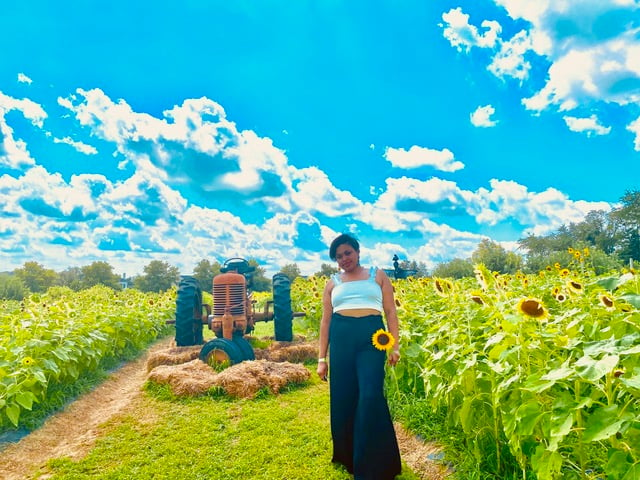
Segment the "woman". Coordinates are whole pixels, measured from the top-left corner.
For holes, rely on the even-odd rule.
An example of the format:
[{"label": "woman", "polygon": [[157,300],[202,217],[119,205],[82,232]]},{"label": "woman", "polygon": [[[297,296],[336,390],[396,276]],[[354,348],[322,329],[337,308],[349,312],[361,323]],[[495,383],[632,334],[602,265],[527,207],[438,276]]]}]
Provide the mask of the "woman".
[{"label": "woman", "polygon": [[396,342],[388,357],[388,363],[394,367],[400,358],[398,339],[398,322],[392,284],[383,270],[365,269],[360,264],[359,242],[349,234],[341,234],[330,245],[330,258],[336,261],[342,272],[332,276],[324,290],[317,373],[323,379],[327,378],[328,371],[327,352],[331,344],[331,370],[330,393],[331,428],[333,443],[333,457],[331,461],[343,464],[356,480],[393,480],[401,471],[401,461],[396,437],[384,392],[384,368],[385,352],[376,348],[371,340],[375,332],[384,328],[382,317],[383,311],[388,328]]}]

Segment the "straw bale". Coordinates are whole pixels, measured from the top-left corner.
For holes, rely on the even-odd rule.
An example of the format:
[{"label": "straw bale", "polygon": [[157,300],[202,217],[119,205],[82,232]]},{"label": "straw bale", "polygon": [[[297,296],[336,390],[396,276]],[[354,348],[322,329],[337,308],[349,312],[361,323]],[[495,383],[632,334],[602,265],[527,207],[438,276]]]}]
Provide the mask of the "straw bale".
[{"label": "straw bale", "polygon": [[219,373],[215,379],[215,384],[223,388],[228,395],[236,397],[249,398],[254,398],[261,389],[268,388],[270,392],[277,394],[286,385],[290,383],[303,383],[310,378],[309,370],[301,365],[288,362],[275,362],[264,360],[257,360],[253,361],[246,361],[232,366]]},{"label": "straw bale", "polygon": [[168,384],[173,394],[179,396],[195,396],[203,394],[216,385],[216,372],[208,365],[197,358],[186,363],[175,365],[160,365],[152,369],[147,378],[151,381],[162,384]]},{"label": "straw bale", "polygon": [[282,362],[303,363],[303,362],[316,359],[318,354],[318,348],[317,343],[311,342],[304,343],[288,342],[273,342],[267,349],[254,349],[256,360],[264,359],[274,362]]},{"label": "straw bale", "polygon": [[146,366],[148,372],[160,365],[176,365],[186,363],[198,358],[203,345],[196,345],[192,346],[187,346],[179,347],[175,346],[164,350],[153,352],[149,355]]}]

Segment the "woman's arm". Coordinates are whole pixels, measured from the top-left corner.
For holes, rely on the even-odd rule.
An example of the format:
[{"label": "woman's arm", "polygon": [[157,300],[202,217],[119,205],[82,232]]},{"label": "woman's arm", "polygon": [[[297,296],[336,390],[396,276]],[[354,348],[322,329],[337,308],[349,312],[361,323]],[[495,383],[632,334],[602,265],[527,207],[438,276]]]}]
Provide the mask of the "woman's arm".
[{"label": "woman's arm", "polygon": [[326,380],[328,369],[327,357],[329,345],[329,330],[333,309],[331,299],[331,294],[333,287],[333,280],[329,279],[323,292],[322,304],[323,304],[319,336],[319,360],[317,370],[317,372],[321,379]]},{"label": "woman's arm", "polygon": [[390,352],[388,361],[391,365],[395,365],[398,361],[400,357],[399,348],[399,324],[394,296],[393,287],[389,278],[383,270],[379,269],[377,271],[376,279],[381,286],[383,298],[383,307],[388,330],[392,334],[396,341],[391,352]]}]

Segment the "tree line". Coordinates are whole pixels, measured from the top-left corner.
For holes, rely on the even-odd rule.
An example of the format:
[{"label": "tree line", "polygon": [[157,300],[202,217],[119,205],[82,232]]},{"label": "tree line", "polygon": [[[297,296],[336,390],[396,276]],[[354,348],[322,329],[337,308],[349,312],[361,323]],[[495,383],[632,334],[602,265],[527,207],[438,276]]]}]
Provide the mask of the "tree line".
[{"label": "tree line", "polygon": [[[595,211],[588,213],[582,222],[564,225],[554,232],[545,236],[530,235],[518,241],[520,253],[506,250],[498,243],[489,239],[483,239],[469,258],[458,258],[439,264],[430,272],[424,263],[406,260],[399,262],[400,268],[415,271],[415,276],[421,277],[432,276],[446,278],[459,278],[473,276],[474,264],[482,263],[492,271],[503,273],[535,273],[557,263],[565,266],[575,259],[576,251],[588,253],[589,263],[598,275],[625,266],[633,267],[633,262],[640,262],[640,190],[625,192],[618,207],[609,212]],[[27,294],[44,292],[50,287],[61,286],[79,290],[101,284],[115,289],[135,288],[145,292],[157,292],[164,291],[177,285],[180,279],[179,269],[165,261],[153,260],[143,268],[143,273],[133,278],[118,276],[108,262],[98,261],[84,267],[72,267],[60,272],[49,269],[34,261],[28,262],[11,272],[0,273],[0,299],[23,299]],[[211,291],[213,278],[219,274],[223,265],[218,262],[204,259],[196,264],[193,274],[204,291]],[[248,263],[255,268],[251,280],[251,288],[255,291],[267,291],[271,289],[271,281],[257,260],[249,258]],[[282,266],[281,271],[293,281],[301,272],[296,262]],[[330,276],[339,270],[333,265],[324,262],[315,276]]]}]

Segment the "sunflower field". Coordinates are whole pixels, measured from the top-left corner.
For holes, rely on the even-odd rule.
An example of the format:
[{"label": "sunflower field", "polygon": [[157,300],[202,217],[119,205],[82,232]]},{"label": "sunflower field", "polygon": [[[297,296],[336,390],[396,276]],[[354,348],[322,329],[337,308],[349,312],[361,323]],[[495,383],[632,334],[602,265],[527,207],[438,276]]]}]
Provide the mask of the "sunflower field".
[{"label": "sunflower field", "polygon": [[[401,362],[387,376],[400,398],[423,398],[431,410],[445,413],[447,423],[463,431],[467,449],[476,456],[478,464],[490,463],[497,478],[507,478],[506,471],[515,469],[519,478],[556,479],[598,479],[623,480],[640,479],[640,275],[633,271],[597,276],[590,270],[586,250],[571,252],[576,260],[566,267],[556,264],[535,275],[501,275],[490,272],[481,265],[476,266],[476,277],[453,281],[439,278],[414,278],[393,281],[400,323]],[[326,278],[312,278],[295,280],[292,290],[293,309],[307,311],[307,321],[319,323],[321,312],[321,298]]]},{"label": "sunflower field", "polygon": [[50,288],[46,294],[33,294],[22,301],[0,301],[0,430],[20,426],[23,413],[31,411],[35,404],[45,405],[54,401],[52,387],[57,387],[55,395],[64,397],[64,386],[72,384],[85,374],[96,370],[108,359],[119,359],[142,349],[159,336],[170,332],[164,322],[175,315],[175,289],[161,294],[142,293],[136,290],[115,291],[102,285],[78,292],[60,287]]}]

